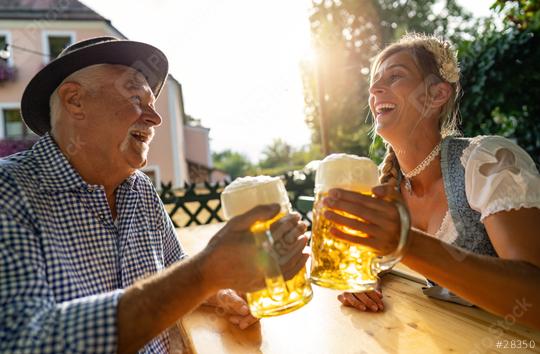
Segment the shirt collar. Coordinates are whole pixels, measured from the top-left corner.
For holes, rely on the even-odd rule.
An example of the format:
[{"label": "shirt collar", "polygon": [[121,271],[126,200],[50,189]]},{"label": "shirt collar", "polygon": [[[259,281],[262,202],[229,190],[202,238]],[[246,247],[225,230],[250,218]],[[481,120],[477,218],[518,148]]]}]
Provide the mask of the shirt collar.
[{"label": "shirt collar", "polygon": [[[58,146],[51,135],[47,133],[37,141],[31,149],[39,165],[41,172],[41,179],[40,188],[44,190],[53,191],[65,191],[79,189],[90,189],[98,187],[85,182],[80,175],[69,162]],[[119,187],[126,187],[130,189],[136,189],[137,173],[132,173]]]}]

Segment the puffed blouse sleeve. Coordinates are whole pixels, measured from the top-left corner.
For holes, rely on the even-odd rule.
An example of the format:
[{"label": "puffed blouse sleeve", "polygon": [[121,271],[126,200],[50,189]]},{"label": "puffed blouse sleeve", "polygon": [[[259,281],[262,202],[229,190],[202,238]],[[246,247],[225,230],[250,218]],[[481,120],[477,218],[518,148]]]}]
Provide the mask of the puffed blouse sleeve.
[{"label": "puffed blouse sleeve", "polygon": [[511,141],[505,138],[497,136],[483,136],[474,138],[469,146],[465,150],[461,158],[462,164],[465,168],[465,185],[467,198],[471,208],[481,213],[481,222],[489,215],[502,211],[506,211],[524,208],[540,208],[540,175],[534,162],[527,152]]}]

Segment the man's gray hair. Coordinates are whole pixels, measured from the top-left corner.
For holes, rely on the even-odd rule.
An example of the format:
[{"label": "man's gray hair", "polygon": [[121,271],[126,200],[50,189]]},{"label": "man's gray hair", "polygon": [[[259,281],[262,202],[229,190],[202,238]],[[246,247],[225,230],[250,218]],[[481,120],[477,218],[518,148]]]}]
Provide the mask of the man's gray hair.
[{"label": "man's gray hair", "polygon": [[67,82],[76,82],[83,86],[92,93],[96,93],[100,89],[100,84],[108,75],[104,69],[110,67],[112,64],[98,64],[96,65],[88,66],[73,73],[63,80],[56,90],[51,94],[49,103],[50,109],[51,132],[53,133],[62,111],[62,106],[58,92],[58,88]]}]

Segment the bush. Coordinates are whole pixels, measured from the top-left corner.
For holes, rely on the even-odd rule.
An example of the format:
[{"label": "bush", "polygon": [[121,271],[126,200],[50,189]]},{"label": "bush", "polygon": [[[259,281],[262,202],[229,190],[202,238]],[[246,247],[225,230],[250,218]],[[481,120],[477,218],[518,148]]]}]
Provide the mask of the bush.
[{"label": "bush", "polygon": [[466,136],[489,134],[499,135],[512,139],[529,153],[538,165],[540,160],[540,30],[521,30],[513,26],[503,31],[492,30],[471,43],[462,43],[460,49],[460,60],[462,68],[462,83],[464,95],[461,105],[462,129]]}]

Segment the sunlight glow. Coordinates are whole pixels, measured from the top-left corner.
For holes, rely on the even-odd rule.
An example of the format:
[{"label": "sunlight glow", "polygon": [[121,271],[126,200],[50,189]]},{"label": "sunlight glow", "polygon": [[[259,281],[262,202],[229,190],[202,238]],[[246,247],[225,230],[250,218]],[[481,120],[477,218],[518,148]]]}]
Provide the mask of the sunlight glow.
[{"label": "sunlight glow", "polygon": [[[304,108],[303,91],[300,72],[300,61],[313,56],[311,48],[308,15],[310,0],[277,0],[272,2],[244,0],[228,2],[213,0],[185,1],[163,0],[154,1],[142,0],[137,2],[100,0],[81,0],[86,4],[111,20],[114,26],[124,33],[131,39],[149,42],[162,49],[169,58],[171,73],[182,83],[186,112],[196,118],[201,118],[203,125],[211,128],[211,147],[215,152],[228,148],[245,153],[253,160],[257,160],[262,149],[276,138],[281,138],[294,146],[308,144],[310,135],[304,120]],[[130,16],[125,16],[125,8],[130,8]]]}]

